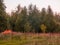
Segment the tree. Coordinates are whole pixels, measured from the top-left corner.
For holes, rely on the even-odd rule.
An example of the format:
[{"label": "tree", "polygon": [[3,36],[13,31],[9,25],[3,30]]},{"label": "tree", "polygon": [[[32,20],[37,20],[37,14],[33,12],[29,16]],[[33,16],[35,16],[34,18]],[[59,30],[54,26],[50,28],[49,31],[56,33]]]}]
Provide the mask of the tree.
[{"label": "tree", "polygon": [[41,12],[40,19],[40,23],[42,24],[46,22],[46,17],[47,13],[46,15],[46,9],[44,8],[43,7],[41,11],[40,14]]},{"label": "tree", "polygon": [[23,8],[22,9],[20,13],[19,13],[17,17],[18,17],[15,24],[15,30],[18,31],[24,32],[24,26],[27,20],[27,8],[25,7]]},{"label": "tree", "polygon": [[47,28],[44,24],[41,24],[40,27],[43,33],[47,32],[46,31],[46,27]]},{"label": "tree", "polygon": [[[30,4],[29,8],[30,6],[29,10],[30,10],[29,13],[29,22],[30,22],[32,26],[32,31],[34,28],[35,32],[39,32],[40,31],[39,28],[40,30],[39,25],[39,11],[36,6],[37,5],[33,6],[33,9],[31,5]],[[32,9],[30,9],[30,8],[31,8]]]},{"label": "tree", "polygon": [[54,20],[54,15],[52,10],[50,6],[48,6],[46,19],[46,23],[45,23],[47,27],[47,32],[53,32],[55,29],[55,25],[56,27]]},{"label": "tree", "polygon": [[31,32],[31,26],[29,22],[26,22],[24,26],[25,33],[26,32]]},{"label": "tree", "polygon": [[8,14],[6,14],[7,26],[8,27],[5,29],[10,30],[13,28],[11,28],[10,19],[10,15]]},{"label": "tree", "polygon": [[12,11],[11,14],[9,21],[10,19],[9,23],[10,21],[11,30],[14,31],[15,31],[14,27],[15,29],[15,23],[17,19],[18,14],[17,13],[17,12]]},{"label": "tree", "polygon": [[6,8],[3,2],[3,0],[0,0],[0,32],[4,31],[6,29],[7,25],[7,21],[5,16],[6,16],[5,8]]}]

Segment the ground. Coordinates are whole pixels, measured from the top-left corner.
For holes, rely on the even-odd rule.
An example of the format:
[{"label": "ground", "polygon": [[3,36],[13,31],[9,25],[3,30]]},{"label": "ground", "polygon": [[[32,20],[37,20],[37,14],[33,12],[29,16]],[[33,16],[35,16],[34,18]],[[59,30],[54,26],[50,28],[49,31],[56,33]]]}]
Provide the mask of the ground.
[{"label": "ground", "polygon": [[51,34],[53,33],[38,33],[40,34],[36,33],[17,33],[15,34],[0,34],[0,45],[60,45],[60,34],[55,33]]}]

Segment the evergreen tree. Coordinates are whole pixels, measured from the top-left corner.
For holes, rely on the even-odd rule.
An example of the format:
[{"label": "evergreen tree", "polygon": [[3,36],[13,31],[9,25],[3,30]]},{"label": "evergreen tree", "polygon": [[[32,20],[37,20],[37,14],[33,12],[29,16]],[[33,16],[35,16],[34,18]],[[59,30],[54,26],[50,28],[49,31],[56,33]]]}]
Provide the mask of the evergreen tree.
[{"label": "evergreen tree", "polygon": [[55,28],[54,16],[53,12],[50,6],[48,6],[47,13],[46,22],[47,28],[47,32],[54,32]]},{"label": "evergreen tree", "polygon": [[34,8],[32,8],[31,4],[29,7],[33,9],[30,9],[29,16],[29,22],[30,22],[32,26],[32,31],[34,28],[35,32],[39,32],[40,31],[39,28],[39,11],[36,6],[36,5],[32,7]]},{"label": "evergreen tree", "polygon": [[19,13],[17,17],[18,17],[15,24],[15,30],[18,31],[24,32],[24,26],[27,20],[27,10],[25,6],[24,9],[23,7],[20,13]]},{"label": "evergreen tree", "polygon": [[41,18],[41,24],[45,23],[46,19],[46,9],[44,8],[42,8],[41,13],[40,20]]},{"label": "evergreen tree", "polygon": [[6,15],[5,8],[6,8],[3,2],[3,0],[0,0],[0,32],[4,31],[6,29],[7,25]]}]

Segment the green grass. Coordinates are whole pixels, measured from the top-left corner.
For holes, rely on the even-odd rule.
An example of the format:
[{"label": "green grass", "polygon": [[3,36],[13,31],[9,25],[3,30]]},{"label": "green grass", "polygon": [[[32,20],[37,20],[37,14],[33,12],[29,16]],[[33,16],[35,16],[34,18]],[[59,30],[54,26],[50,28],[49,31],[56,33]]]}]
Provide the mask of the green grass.
[{"label": "green grass", "polygon": [[26,34],[22,33],[24,34],[19,35],[21,34],[16,35],[18,34],[10,35],[11,34],[5,35],[4,34],[0,36],[0,45],[60,45],[60,35],[59,37],[60,34],[52,34],[50,37],[50,34],[27,34],[29,33]]}]

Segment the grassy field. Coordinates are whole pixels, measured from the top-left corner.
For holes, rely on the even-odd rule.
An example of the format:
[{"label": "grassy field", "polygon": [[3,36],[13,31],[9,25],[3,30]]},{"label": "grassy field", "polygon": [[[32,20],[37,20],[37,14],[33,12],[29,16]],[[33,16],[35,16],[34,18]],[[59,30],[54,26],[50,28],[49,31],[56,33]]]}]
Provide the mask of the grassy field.
[{"label": "grassy field", "polygon": [[35,33],[37,34],[29,33],[18,33],[14,34],[0,34],[0,45],[60,45],[60,34],[53,34],[45,33],[47,34],[43,33],[39,33],[41,34]]}]

